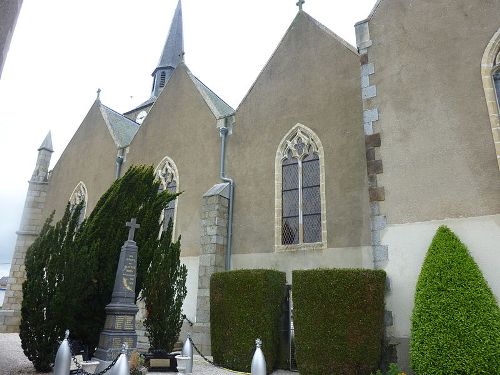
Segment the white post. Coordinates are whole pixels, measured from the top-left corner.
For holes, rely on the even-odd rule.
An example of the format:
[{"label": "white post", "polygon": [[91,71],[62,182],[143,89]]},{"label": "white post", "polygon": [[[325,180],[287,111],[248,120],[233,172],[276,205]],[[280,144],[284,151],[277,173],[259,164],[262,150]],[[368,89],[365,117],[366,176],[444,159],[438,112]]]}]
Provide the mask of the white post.
[{"label": "white post", "polygon": [[186,365],[185,374],[192,374],[193,360],[193,350],[191,340],[189,332],[188,334],[182,349],[182,355],[185,356],[190,357],[190,358]]},{"label": "white post", "polygon": [[127,351],[128,347],[127,343],[123,343],[122,346],[122,351],[117,361],[113,367],[112,370],[111,375],[130,375],[129,362],[128,364]]},{"label": "white post", "polygon": [[261,339],[256,339],[256,349],[252,360],[251,367],[251,375],[265,375],[267,374],[265,358],[261,349],[262,343]]},{"label": "white post", "polygon": [[65,330],[65,337],[58,349],[56,356],[54,365],[53,370],[53,375],[69,375],[70,371],[71,361],[72,356],[70,347],[68,341],[69,334],[69,330]]}]

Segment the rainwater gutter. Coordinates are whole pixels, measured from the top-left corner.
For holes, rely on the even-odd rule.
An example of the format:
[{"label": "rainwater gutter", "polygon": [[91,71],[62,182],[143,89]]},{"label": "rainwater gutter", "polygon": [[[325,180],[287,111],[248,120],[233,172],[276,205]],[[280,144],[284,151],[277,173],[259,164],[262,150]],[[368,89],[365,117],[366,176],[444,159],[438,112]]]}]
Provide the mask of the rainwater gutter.
[{"label": "rainwater gutter", "polygon": [[226,139],[228,134],[231,134],[231,130],[230,128],[234,122],[234,115],[232,115],[219,120],[222,122],[222,126],[219,127],[219,133],[221,138],[220,169],[220,179],[225,182],[228,183],[230,188],[229,193],[229,199],[227,231],[227,242],[225,258],[225,267],[226,271],[231,270],[232,242],[232,234],[233,212],[234,187],[234,183],[233,179],[225,175],[225,167]]}]

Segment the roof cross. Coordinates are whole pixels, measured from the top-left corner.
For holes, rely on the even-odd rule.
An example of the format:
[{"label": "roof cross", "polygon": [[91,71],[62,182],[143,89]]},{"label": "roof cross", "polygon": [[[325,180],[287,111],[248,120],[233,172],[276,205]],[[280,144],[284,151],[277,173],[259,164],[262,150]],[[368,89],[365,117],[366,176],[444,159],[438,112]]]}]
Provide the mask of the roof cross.
[{"label": "roof cross", "polygon": [[100,97],[101,90],[102,89],[98,88],[97,93],[97,99],[101,98]]},{"label": "roof cross", "polygon": [[299,0],[296,4],[299,8],[299,10],[302,10],[303,5],[305,2],[305,0]]},{"label": "roof cross", "polygon": [[132,218],[131,221],[126,223],[126,226],[130,228],[129,231],[128,237],[128,241],[134,241],[134,238],[135,230],[141,226],[137,223],[137,222],[136,218]]}]

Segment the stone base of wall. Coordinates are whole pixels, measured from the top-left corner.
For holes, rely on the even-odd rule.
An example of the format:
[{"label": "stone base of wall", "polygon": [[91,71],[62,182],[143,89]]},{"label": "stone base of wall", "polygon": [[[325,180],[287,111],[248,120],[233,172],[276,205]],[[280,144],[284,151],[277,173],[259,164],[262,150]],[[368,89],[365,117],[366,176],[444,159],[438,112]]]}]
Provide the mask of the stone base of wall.
[{"label": "stone base of wall", "polygon": [[[193,341],[196,346],[201,352],[205,356],[211,355],[211,344],[210,327],[210,323],[194,323],[192,330],[192,334],[191,336]],[[198,354],[195,349],[193,354],[197,355]]]},{"label": "stone base of wall", "polygon": [[19,329],[21,318],[20,310],[0,310],[0,333],[19,333]]}]

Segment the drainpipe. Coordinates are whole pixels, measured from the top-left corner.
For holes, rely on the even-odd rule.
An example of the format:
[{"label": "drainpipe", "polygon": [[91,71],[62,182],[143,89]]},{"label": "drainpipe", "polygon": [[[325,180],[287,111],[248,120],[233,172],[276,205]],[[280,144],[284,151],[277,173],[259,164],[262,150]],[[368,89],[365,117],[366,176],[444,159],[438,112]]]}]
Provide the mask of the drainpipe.
[{"label": "drainpipe", "polygon": [[220,179],[225,182],[229,183],[230,187],[229,195],[228,220],[227,237],[227,241],[225,261],[225,267],[226,271],[231,270],[232,241],[232,233],[233,211],[234,185],[234,181],[230,178],[225,175],[225,150],[226,138],[229,132],[228,124],[231,120],[234,121],[234,116],[230,116],[223,119],[223,125],[219,129],[221,140],[220,172]]},{"label": "drainpipe", "polygon": [[124,159],[124,150],[123,148],[118,150],[116,160],[116,168],[115,179],[116,179],[120,178],[122,166]]}]

